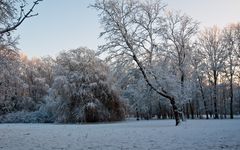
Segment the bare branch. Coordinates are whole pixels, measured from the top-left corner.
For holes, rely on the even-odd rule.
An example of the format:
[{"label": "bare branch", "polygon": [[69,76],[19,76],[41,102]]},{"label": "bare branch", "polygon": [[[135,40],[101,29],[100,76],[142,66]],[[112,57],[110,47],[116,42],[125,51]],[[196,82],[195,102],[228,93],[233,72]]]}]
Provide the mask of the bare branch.
[{"label": "bare branch", "polygon": [[0,35],[2,35],[6,33],[8,33],[13,30],[14,30],[23,23],[25,19],[33,17],[38,15],[38,13],[34,14],[32,14],[33,11],[37,4],[38,6],[39,2],[44,1],[42,0],[37,0],[35,1],[34,1],[32,6],[26,14],[24,12],[24,7],[26,6],[22,5],[24,6],[20,6],[21,10],[20,17],[18,18],[16,23],[11,26],[4,29],[0,31]]}]

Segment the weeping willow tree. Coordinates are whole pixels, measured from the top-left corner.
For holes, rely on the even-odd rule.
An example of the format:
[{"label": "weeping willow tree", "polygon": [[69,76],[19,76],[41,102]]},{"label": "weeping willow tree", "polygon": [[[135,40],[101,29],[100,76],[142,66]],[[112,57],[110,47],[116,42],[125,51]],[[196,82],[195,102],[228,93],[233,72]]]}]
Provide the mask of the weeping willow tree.
[{"label": "weeping willow tree", "polygon": [[79,48],[79,49],[63,52],[57,57],[56,62],[55,79],[52,87],[50,91],[50,95],[49,99],[51,99],[57,104],[53,111],[55,118],[55,122],[90,122],[111,121],[115,121],[124,119],[124,106],[123,101],[121,101],[116,91],[113,90],[112,82],[110,78],[110,73],[108,68],[101,60],[96,57],[94,52],[86,48]]}]

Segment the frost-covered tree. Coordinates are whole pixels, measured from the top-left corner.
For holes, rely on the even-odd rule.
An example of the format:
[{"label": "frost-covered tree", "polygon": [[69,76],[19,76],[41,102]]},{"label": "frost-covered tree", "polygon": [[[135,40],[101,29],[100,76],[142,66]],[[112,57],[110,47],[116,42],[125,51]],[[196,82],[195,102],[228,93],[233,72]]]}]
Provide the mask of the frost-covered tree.
[{"label": "frost-covered tree", "polygon": [[[45,81],[45,77],[40,74],[40,70],[42,65],[40,59],[36,59],[28,60],[26,56],[20,55],[13,53],[17,56],[13,57],[12,55],[11,59],[8,59],[8,63],[4,65],[3,69],[3,72],[1,72],[1,79],[2,83],[0,86],[2,86],[2,90],[1,95],[3,96],[1,101],[4,106],[1,107],[5,109],[6,104],[9,104],[8,111],[2,111],[5,113],[9,113],[19,111],[34,111],[38,109],[39,105],[41,105],[43,98],[47,93],[49,86]],[[7,58],[5,55],[5,59]]]},{"label": "frost-covered tree", "polygon": [[45,56],[47,57],[42,57],[41,60],[41,64],[39,68],[39,73],[44,79],[45,77],[46,83],[47,85],[48,83],[49,87],[51,87],[53,82],[54,68],[56,64],[55,65],[55,61],[52,57],[48,56]]},{"label": "frost-covered tree", "polygon": [[[210,105],[209,101],[207,97],[207,85],[206,87],[207,78],[206,76],[207,68],[203,60],[203,54],[202,56],[199,48],[198,46],[200,45],[195,44],[195,46],[193,50],[191,60],[191,64],[193,68],[193,77],[199,93],[201,98],[201,100],[200,100],[203,104],[204,110],[205,116],[206,114],[206,119],[209,119],[209,105]],[[202,107],[201,109],[201,104],[200,103],[197,109],[199,109],[201,114]]]},{"label": "frost-covered tree", "polygon": [[[17,96],[18,96],[18,88],[21,84],[20,81],[19,70],[17,69],[19,66],[19,61],[18,56],[14,53],[10,53],[6,55],[4,54],[6,53],[0,53],[0,57],[2,58],[2,62],[0,65],[0,71],[1,69],[0,76],[0,96],[1,94],[0,101],[0,106],[1,104],[0,110],[0,114],[4,114],[12,111],[16,108],[14,108],[14,103],[11,101],[15,101]],[[5,52],[9,50],[3,50],[5,51],[1,51],[1,52]]]},{"label": "frost-covered tree", "polygon": [[54,117],[54,121],[59,122],[90,122],[107,121],[111,121],[122,120],[124,117],[124,108],[123,101],[120,100],[118,94],[114,90],[111,82],[109,69],[100,59],[96,57],[94,52],[86,48],[78,48],[80,49],[71,50],[60,53],[56,59],[56,64],[54,74],[54,80],[51,88],[49,91],[49,95],[48,99],[52,101],[56,104],[52,111]]},{"label": "frost-covered tree", "polygon": [[161,25],[163,20],[162,16],[163,12],[164,5],[158,0],[150,1],[122,0],[118,1],[110,0],[96,0],[96,2],[91,6],[99,11],[100,20],[104,30],[100,35],[105,38],[107,42],[99,48],[101,52],[108,52],[110,59],[126,64],[130,63],[138,67],[141,73],[144,80],[149,88],[168,100],[171,103],[176,121],[176,125],[180,123],[178,109],[176,104],[175,97],[169,93],[169,91],[165,90],[163,86],[159,85],[156,81],[152,82],[151,80],[157,77],[152,69],[152,64],[154,64],[154,59],[156,59],[156,52],[159,52],[158,40],[161,38],[158,34],[163,26]]},{"label": "frost-covered tree", "polygon": [[1,110],[3,113],[15,111],[19,109],[19,98],[22,99],[22,90],[26,87],[24,82],[21,78],[22,73],[20,69],[21,67],[21,62],[19,56],[18,50],[16,46],[18,38],[12,37],[11,33],[26,19],[34,16],[38,14],[33,14],[33,10],[35,7],[41,0],[34,1],[32,7],[27,11],[25,11],[25,7],[27,4],[25,0],[1,0],[0,3],[0,58],[0,62],[1,76],[0,80],[1,96],[1,106],[2,104]]},{"label": "frost-covered tree", "polygon": [[166,17],[164,32],[159,32],[161,34],[163,33],[164,47],[165,45],[164,49],[167,56],[171,58],[172,62],[171,62],[174,67],[176,73],[179,77],[179,79],[181,83],[181,94],[180,96],[182,100],[182,104],[183,104],[187,103],[191,105],[190,101],[188,101],[189,97],[187,97],[187,92],[185,89],[185,83],[187,79],[188,72],[192,72],[190,70],[191,63],[189,63],[191,59],[192,47],[193,43],[192,41],[198,30],[198,22],[195,21],[190,17],[186,15],[183,15],[179,12],[167,12]]},{"label": "frost-covered tree", "polygon": [[240,30],[240,25],[238,24],[231,24],[227,26],[226,26],[223,31],[223,40],[224,48],[227,52],[227,57],[225,67],[226,78],[227,77],[229,81],[230,90],[229,94],[230,98],[230,118],[233,119],[233,108],[234,90],[234,76],[236,75],[236,71],[239,64],[237,58],[237,56],[235,52],[238,52],[240,47],[239,46],[240,40],[240,36],[238,35]]},{"label": "frost-covered tree", "polygon": [[42,99],[47,93],[46,93],[49,87],[50,86],[46,84],[46,80],[44,76],[40,74],[43,69],[43,63],[40,59],[36,58],[33,58],[30,60],[22,58],[22,68],[23,75],[22,77],[27,84],[28,86],[28,91],[29,97],[33,98],[35,100],[33,101],[38,101]]},{"label": "frost-covered tree", "polygon": [[217,88],[219,76],[220,74],[223,70],[225,61],[227,57],[227,53],[222,44],[223,36],[221,30],[217,27],[216,26],[212,28],[207,28],[202,32],[201,33],[199,38],[199,42],[201,49],[201,51],[200,51],[204,59],[203,60],[207,67],[207,68],[209,71],[207,72],[210,78],[209,78],[213,86],[213,95],[214,107],[214,111],[215,117],[213,117],[217,119],[219,118],[218,111],[218,105]]}]

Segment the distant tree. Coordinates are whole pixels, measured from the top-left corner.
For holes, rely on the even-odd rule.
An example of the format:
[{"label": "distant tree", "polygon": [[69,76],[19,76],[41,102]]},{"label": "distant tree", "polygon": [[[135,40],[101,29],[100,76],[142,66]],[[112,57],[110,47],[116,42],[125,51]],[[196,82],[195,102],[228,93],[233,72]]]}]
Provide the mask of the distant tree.
[{"label": "distant tree", "polygon": [[[201,100],[202,100],[205,112],[206,118],[207,119],[209,119],[209,104],[207,96],[207,92],[206,81],[207,79],[206,74],[207,70],[206,66],[204,62],[203,54],[202,56],[199,48],[198,46],[200,45],[195,44],[195,46],[192,52],[193,55],[191,57],[191,62],[193,69],[193,75],[195,79],[195,83],[196,83],[201,96]],[[200,104],[198,109],[202,110]]]},{"label": "distant tree", "polygon": [[213,93],[214,109],[215,117],[213,117],[217,119],[219,118],[218,111],[218,104],[217,91],[218,79],[220,74],[223,70],[225,61],[227,58],[227,53],[224,48],[222,43],[223,37],[221,30],[217,27],[216,26],[212,28],[207,28],[202,32],[201,33],[199,38],[199,42],[201,49],[201,51],[200,51],[203,57],[202,57],[205,62],[206,65],[209,72],[206,72],[209,74],[210,80],[213,84]]},{"label": "distant tree", "polygon": [[166,54],[167,56],[168,54],[172,61],[172,65],[175,66],[176,72],[178,74],[181,84],[181,100],[183,104],[186,103],[191,105],[190,101],[187,100],[187,94],[185,90],[185,86],[184,85],[187,79],[187,72],[189,72],[189,70],[191,63],[189,63],[191,59],[192,44],[193,38],[196,34],[198,30],[198,22],[195,21],[190,17],[186,15],[183,15],[179,12],[168,12],[166,16],[166,27],[164,31],[164,32],[160,32],[161,35],[163,33],[163,35],[165,43],[165,48]]},{"label": "distant tree", "polygon": [[[27,59],[27,57],[20,54],[20,58],[17,54],[14,58],[11,54],[6,64],[2,67],[2,71],[0,74],[2,83],[0,86],[2,90],[1,93],[2,96],[0,102],[3,106],[2,105],[3,110],[3,114],[6,113],[10,113],[18,111],[36,111],[43,101],[43,97],[46,95],[49,88],[45,80],[45,76],[41,75],[41,66],[43,66],[41,60],[36,58],[31,60]],[[6,106],[9,107],[6,112]],[[5,59],[7,58],[5,55]]]},{"label": "distant tree", "polygon": [[18,95],[18,90],[20,86],[21,88],[21,83],[19,67],[19,60],[18,56],[14,53],[8,53],[10,52],[6,49],[1,51],[0,52],[0,62],[1,60],[0,68],[1,72],[0,70],[0,115],[3,114],[14,111],[15,109],[14,103],[15,104],[16,103],[16,99]]},{"label": "distant tree", "polygon": [[240,58],[240,23],[235,23],[237,24],[232,24],[233,28],[234,32],[233,30],[234,34],[233,32],[234,36],[234,40],[236,43],[235,48],[235,52],[238,58]]},{"label": "distant tree", "polygon": [[45,78],[46,82],[49,86],[50,87],[51,87],[54,79],[53,78],[54,74],[52,73],[54,73],[54,69],[56,64],[55,60],[51,57],[49,56],[45,56],[47,57],[42,57],[41,60],[42,63],[41,64],[39,71],[41,75],[41,76]]},{"label": "distant tree", "polygon": [[[44,96],[47,94],[47,90],[48,90],[50,86],[47,82],[46,80],[47,76],[44,74],[42,74],[46,71],[44,67],[45,67],[44,63],[41,59],[37,58],[27,59],[21,58],[22,64],[21,70],[22,72],[22,78],[28,86],[28,96],[32,98],[36,103],[41,103],[41,100],[42,102]],[[50,66],[51,68],[51,64],[47,64]]]},{"label": "distant tree", "polygon": [[236,73],[236,68],[239,64],[238,63],[237,56],[235,52],[238,52],[239,50],[240,36],[238,37],[236,36],[238,36],[237,32],[240,32],[237,30],[240,30],[240,25],[236,24],[231,24],[227,26],[226,26],[223,31],[223,40],[224,48],[227,52],[227,58],[225,68],[226,77],[228,78],[230,86],[230,118],[233,119],[233,108],[234,90],[233,88],[234,84],[234,77]]}]

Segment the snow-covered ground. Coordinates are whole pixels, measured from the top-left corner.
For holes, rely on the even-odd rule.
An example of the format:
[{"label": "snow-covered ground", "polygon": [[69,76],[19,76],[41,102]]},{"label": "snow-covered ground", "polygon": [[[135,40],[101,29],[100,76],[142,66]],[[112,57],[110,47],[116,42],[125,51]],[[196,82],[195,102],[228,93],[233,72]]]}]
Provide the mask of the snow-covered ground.
[{"label": "snow-covered ground", "polygon": [[68,125],[50,124],[0,124],[0,150],[42,150],[46,149],[59,150],[84,150],[88,149],[95,150],[113,150],[117,149],[142,150],[189,150],[217,150],[221,149],[234,150],[240,150],[240,119],[233,120],[189,120],[177,127],[174,126],[174,120],[133,121],[126,121],[117,123],[105,124]]}]

